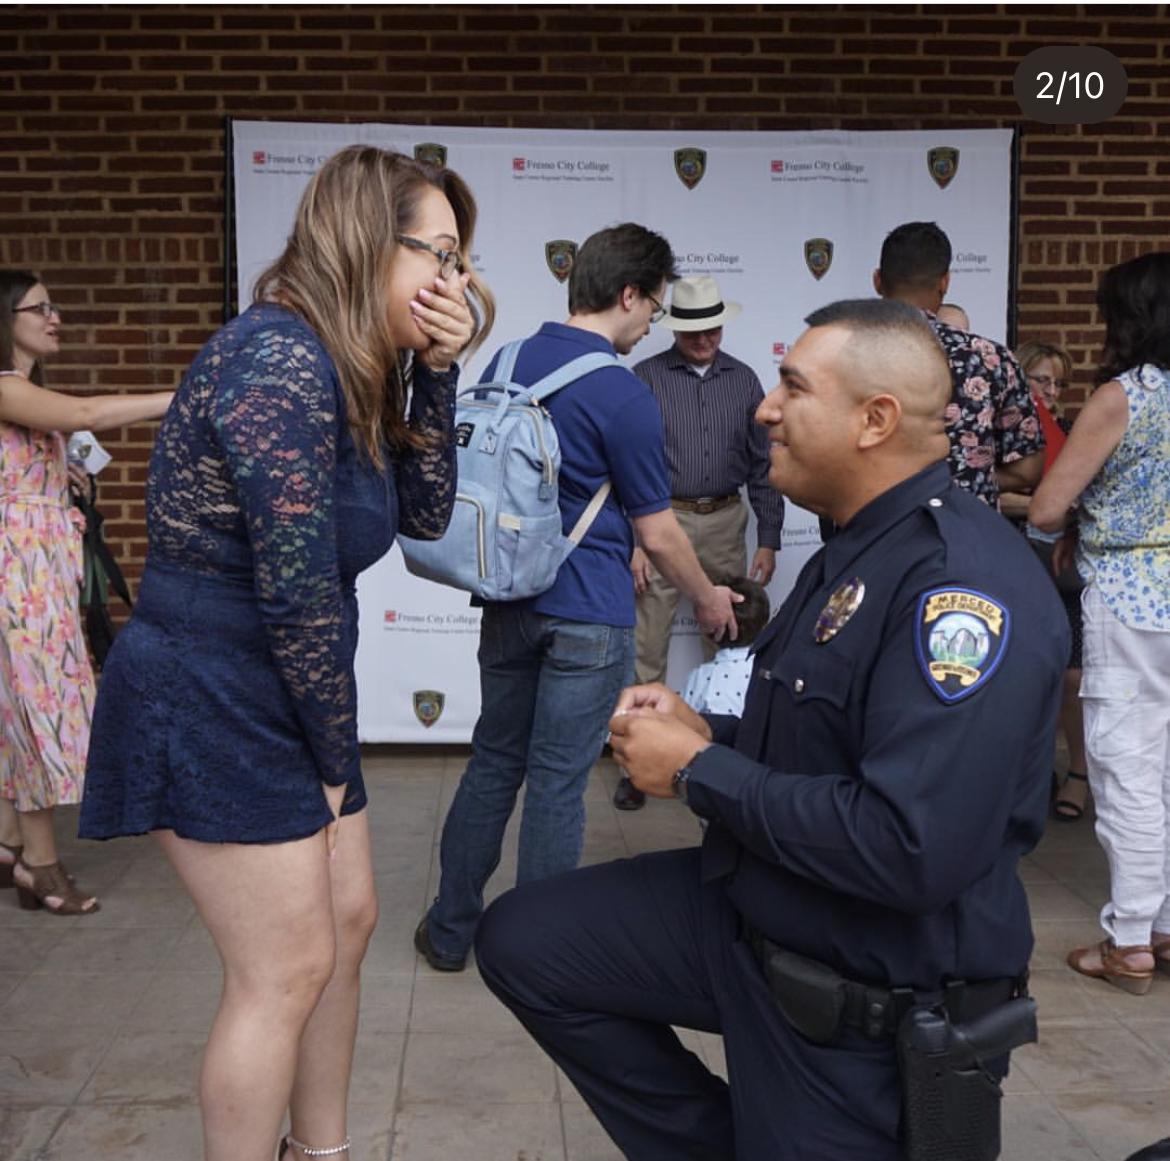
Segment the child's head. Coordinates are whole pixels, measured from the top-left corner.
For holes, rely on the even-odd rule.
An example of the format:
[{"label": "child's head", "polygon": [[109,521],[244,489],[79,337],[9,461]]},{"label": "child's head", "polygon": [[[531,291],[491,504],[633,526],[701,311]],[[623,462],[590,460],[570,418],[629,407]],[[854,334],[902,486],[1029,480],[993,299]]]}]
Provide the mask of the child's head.
[{"label": "child's head", "polygon": [[750,644],[767,624],[771,614],[769,598],[765,589],[761,584],[744,576],[738,576],[719,579],[714,583],[726,586],[736,593],[745,597],[742,602],[732,605],[738,628],[738,637],[733,643],[724,639],[724,644],[740,647]]}]

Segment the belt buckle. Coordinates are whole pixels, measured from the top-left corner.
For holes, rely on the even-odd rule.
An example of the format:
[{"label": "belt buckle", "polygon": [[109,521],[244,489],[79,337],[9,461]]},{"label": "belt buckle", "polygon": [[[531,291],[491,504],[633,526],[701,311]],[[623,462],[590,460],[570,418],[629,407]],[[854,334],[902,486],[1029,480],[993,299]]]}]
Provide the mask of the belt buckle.
[{"label": "belt buckle", "polygon": [[694,509],[695,513],[703,515],[712,513],[716,508],[718,500],[714,498],[702,498],[694,501],[695,506]]}]

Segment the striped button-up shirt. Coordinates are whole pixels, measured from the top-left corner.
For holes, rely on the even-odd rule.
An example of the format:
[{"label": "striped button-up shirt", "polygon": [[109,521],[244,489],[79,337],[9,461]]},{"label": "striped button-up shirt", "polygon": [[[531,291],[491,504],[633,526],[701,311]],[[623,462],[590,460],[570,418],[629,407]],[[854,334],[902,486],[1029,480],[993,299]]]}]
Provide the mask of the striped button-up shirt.
[{"label": "striped button-up shirt", "polygon": [[780,548],[784,509],[781,495],[768,484],[769,457],[766,429],[755,422],[755,412],[764,394],[761,382],[749,366],[720,349],[704,377],[696,374],[673,345],[670,349],[637,364],[633,372],[646,383],[658,401],[664,421],[667,462],[673,497],[684,499],[728,495],[747,485],[749,500],[757,518],[759,547]]}]

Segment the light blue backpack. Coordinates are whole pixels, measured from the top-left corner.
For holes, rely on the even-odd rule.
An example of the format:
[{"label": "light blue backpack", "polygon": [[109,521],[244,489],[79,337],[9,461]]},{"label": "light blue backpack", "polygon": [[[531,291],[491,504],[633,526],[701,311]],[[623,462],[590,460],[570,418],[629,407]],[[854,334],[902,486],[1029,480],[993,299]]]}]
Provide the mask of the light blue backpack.
[{"label": "light blue backpack", "polygon": [[518,600],[538,595],[553,586],[559,567],[584,536],[604,504],[611,487],[608,479],[596,492],[567,538],[563,533],[558,497],[558,477],[561,461],[559,443],[550,415],[540,403],[557,391],[596,369],[618,364],[615,356],[602,352],[587,353],[567,363],[527,388],[510,381],[522,341],[515,341],[501,349],[493,381],[465,388],[456,397],[457,492],[451,523],[442,539],[427,541],[398,537],[410,573],[469,592],[487,601]]}]

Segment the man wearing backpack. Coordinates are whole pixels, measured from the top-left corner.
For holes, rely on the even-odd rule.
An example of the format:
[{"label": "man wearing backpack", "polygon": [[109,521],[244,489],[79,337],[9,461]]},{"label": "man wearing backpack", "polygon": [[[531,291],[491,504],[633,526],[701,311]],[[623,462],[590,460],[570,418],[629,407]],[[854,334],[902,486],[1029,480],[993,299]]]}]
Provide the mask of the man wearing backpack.
[{"label": "man wearing backpack", "polygon": [[[480,643],[481,713],[473,735],[473,753],[443,827],[439,894],[415,933],[415,947],[435,970],[461,971],[483,906],[483,888],[499,861],[504,831],[521,784],[527,785],[520,832],[517,882],[524,883],[577,867],[582,847],[585,817],[583,794],[620,690],[633,679],[635,596],[629,565],[635,537],[656,568],[693,601],[702,630],[717,638],[736,635],[730,589],[711,585],[671,508],[661,415],[649,389],[629,371],[614,363],[577,379],[546,400],[561,447],[559,500],[565,533],[573,528],[591,498],[608,478],[613,489],[582,541],[561,566],[552,588],[530,600],[484,603]],[[593,234],[581,247],[569,276],[569,321],[546,324],[523,344],[510,379],[528,386],[586,352],[627,355],[662,315],[667,283],[677,278],[671,247],[664,237],[628,222]],[[482,378],[491,382],[498,354]]]}]

